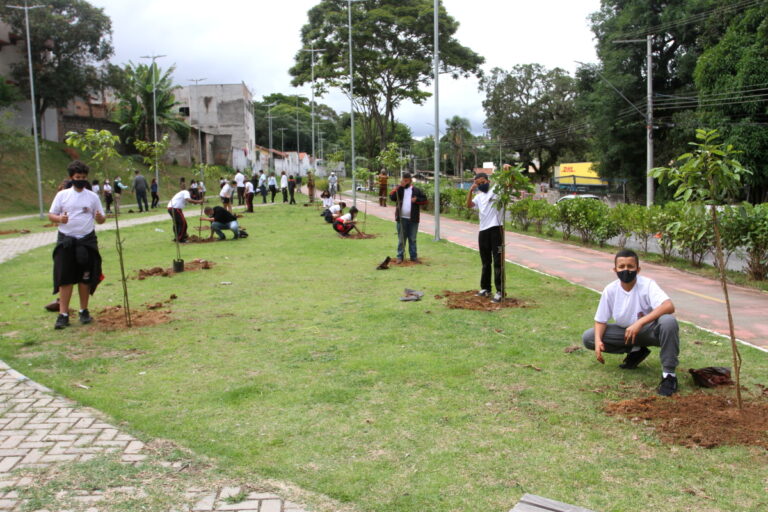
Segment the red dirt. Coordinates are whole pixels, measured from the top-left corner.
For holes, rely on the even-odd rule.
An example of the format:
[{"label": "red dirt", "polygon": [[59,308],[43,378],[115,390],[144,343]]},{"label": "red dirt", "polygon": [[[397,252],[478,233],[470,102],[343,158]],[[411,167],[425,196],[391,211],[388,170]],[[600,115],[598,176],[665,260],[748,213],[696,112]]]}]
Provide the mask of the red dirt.
[{"label": "red dirt", "polygon": [[426,259],[420,258],[418,262],[414,262],[409,260],[404,260],[400,263],[398,263],[396,258],[392,258],[388,265],[391,267],[408,267],[415,266],[423,264],[429,264]]},{"label": "red dirt", "polygon": [[[146,269],[139,269],[134,279],[143,280],[149,277],[157,276],[170,277],[175,274],[172,267],[168,268],[156,267]],[[185,262],[184,267],[185,271],[192,271],[204,269],[205,270],[212,268],[215,264],[215,262],[200,259],[196,259],[190,262]]]},{"label": "red dirt", "polygon": [[41,227],[56,227],[56,224],[54,223],[48,223],[46,224],[45,224]]},{"label": "red dirt", "polygon": [[210,230],[210,226],[206,225],[207,226],[199,226],[194,228],[194,230],[199,231],[208,231]]},{"label": "red dirt", "polygon": [[203,243],[209,243],[216,242],[218,238],[212,237],[200,237],[196,235],[192,235],[190,236],[189,236],[186,243],[188,244]]},{"label": "red dirt", "polygon": [[19,229],[14,229],[12,230],[4,230],[0,231],[0,235],[15,234],[25,234],[30,233],[30,231],[25,229],[17,230]]},{"label": "red dirt", "polygon": [[374,234],[362,233],[355,233],[341,238],[348,239],[370,239],[377,238],[378,235]]},{"label": "red dirt", "polygon": [[435,295],[435,299],[446,299],[446,304],[449,309],[463,309],[479,311],[496,311],[505,308],[524,308],[528,306],[520,300],[510,297],[506,297],[503,303],[494,303],[487,297],[477,297],[474,290],[459,292],[445,291],[440,295]]},{"label": "red dirt", "polygon": [[[125,314],[121,305],[107,307],[96,314],[94,323],[89,326],[90,330],[105,331],[110,331],[127,329]],[[132,327],[141,327],[157,325],[171,321],[170,310],[150,310],[145,308],[132,308],[131,315]]]},{"label": "red dirt", "polygon": [[638,398],[607,404],[605,409],[608,414],[623,416],[636,423],[650,424],[663,442],[691,447],[713,448],[724,445],[743,445],[760,447],[768,449],[768,401],[758,400],[744,402],[742,411],[738,410],[732,391],[725,390],[717,393],[698,392],[686,395],[674,395],[669,398],[655,396]]}]

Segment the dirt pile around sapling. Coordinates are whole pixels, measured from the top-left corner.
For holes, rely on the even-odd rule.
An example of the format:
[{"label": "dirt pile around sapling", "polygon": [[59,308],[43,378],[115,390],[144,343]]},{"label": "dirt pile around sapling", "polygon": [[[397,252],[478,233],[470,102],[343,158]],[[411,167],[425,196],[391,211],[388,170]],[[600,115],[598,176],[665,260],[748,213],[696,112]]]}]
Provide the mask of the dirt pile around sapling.
[{"label": "dirt pile around sapling", "polygon": [[[131,308],[131,321],[132,327],[141,327],[152,326],[166,323],[171,320],[171,311],[168,305],[178,297],[174,294],[168,299],[162,302],[143,304],[140,308]],[[95,315],[93,323],[89,325],[89,329],[100,331],[111,331],[125,329],[127,328],[125,311],[122,305],[110,306],[100,311]]]},{"label": "dirt pile around sapling", "polygon": [[365,233],[351,233],[347,236],[341,238],[350,239],[371,239],[376,238],[379,236],[375,234]]},{"label": "dirt pile around sapling", "polygon": [[17,234],[26,234],[30,233],[30,231],[26,229],[20,229],[22,230],[17,229],[13,229],[11,230],[0,230],[0,235]]},{"label": "dirt pile around sapling", "polygon": [[408,267],[420,265],[424,264],[429,265],[428,259],[421,258],[416,262],[406,259],[399,263],[398,263],[396,258],[392,258],[388,265],[391,267]]},{"label": "dirt pile around sapling", "polygon": [[[146,269],[139,269],[134,279],[143,280],[149,277],[159,276],[166,277],[170,277],[176,274],[171,267],[167,268],[157,267]],[[195,259],[184,264],[185,271],[207,270],[212,268],[215,264],[215,262],[202,259]]]},{"label": "dirt pile around sapling", "polygon": [[445,291],[440,295],[435,295],[435,299],[446,299],[446,306],[450,309],[463,309],[479,311],[495,311],[508,308],[524,308],[529,306],[525,303],[512,297],[506,297],[502,303],[492,303],[490,297],[478,297],[474,289],[469,291],[459,292]]},{"label": "dirt pile around sapling", "polygon": [[217,237],[201,237],[196,235],[192,235],[187,238],[186,244],[212,243],[217,241]]},{"label": "dirt pile around sapling", "polygon": [[648,424],[653,427],[657,436],[665,443],[694,447],[712,448],[727,445],[742,445],[762,447],[768,450],[768,400],[762,397],[749,401],[745,401],[743,410],[739,411],[733,391],[725,389],[714,393],[695,392],[687,395],[674,395],[670,398],[655,396],[638,398],[607,404],[604,410],[610,415],[623,416],[633,422]]}]

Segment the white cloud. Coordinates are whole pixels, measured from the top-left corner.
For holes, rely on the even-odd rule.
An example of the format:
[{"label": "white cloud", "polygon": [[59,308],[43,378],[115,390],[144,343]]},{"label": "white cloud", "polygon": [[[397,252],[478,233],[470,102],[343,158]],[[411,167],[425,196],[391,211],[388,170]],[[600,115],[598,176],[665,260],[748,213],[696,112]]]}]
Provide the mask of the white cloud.
[{"label": "white cloud", "polygon": [[[192,78],[207,78],[207,83],[246,83],[258,97],[274,92],[308,94],[308,88],[291,88],[288,71],[300,46],[300,29],[307,20],[306,14],[317,0],[221,0],[214,2],[171,0],[91,0],[93,4],[103,8],[113,21],[115,52],[114,63],[139,62],[142,55],[163,54],[168,56],[159,61],[162,68],[176,63],[175,79],[184,86]],[[596,59],[587,16],[599,8],[600,0],[540,0],[536,2],[513,0],[442,0],[446,10],[461,23],[457,36],[460,42],[487,58],[485,68],[501,67],[507,69],[517,64],[537,62],[550,68],[560,67],[573,72],[576,60],[588,62]],[[475,133],[483,132],[482,94],[478,91],[476,79],[454,81],[445,75],[440,82],[440,121],[456,115],[469,118]],[[433,133],[434,105],[430,99],[424,106],[404,105],[397,112],[398,119],[410,126],[417,137]],[[338,91],[333,91],[321,100],[339,111],[348,109],[348,99]],[[364,8],[365,2],[359,2],[355,8]]]}]

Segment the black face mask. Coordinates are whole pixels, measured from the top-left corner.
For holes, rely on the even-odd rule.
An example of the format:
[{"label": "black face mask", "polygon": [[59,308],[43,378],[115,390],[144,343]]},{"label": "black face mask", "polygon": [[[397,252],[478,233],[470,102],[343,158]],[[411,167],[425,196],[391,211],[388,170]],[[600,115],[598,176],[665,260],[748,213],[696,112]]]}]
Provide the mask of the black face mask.
[{"label": "black face mask", "polygon": [[616,273],[619,280],[624,283],[628,284],[632,282],[636,279],[638,271],[623,270]]},{"label": "black face mask", "polygon": [[490,185],[489,183],[485,183],[478,185],[478,188],[481,192],[486,193],[489,191]]},{"label": "black face mask", "polygon": [[87,187],[89,183],[88,180],[72,180],[72,184],[75,188],[79,189],[83,189]]}]

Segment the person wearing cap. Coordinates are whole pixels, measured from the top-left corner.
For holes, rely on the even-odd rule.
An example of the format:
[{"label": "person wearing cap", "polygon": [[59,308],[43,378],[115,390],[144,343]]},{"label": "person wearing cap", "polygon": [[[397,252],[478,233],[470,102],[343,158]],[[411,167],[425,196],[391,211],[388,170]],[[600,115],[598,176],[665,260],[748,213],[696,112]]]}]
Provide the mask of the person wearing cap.
[{"label": "person wearing cap", "polygon": [[395,218],[397,225],[398,239],[397,258],[398,264],[403,262],[406,240],[408,243],[410,260],[418,264],[417,241],[418,226],[420,219],[420,207],[426,205],[428,201],[426,196],[422,190],[412,186],[412,175],[405,171],[402,175],[401,183],[392,190],[389,196],[390,200],[396,201],[397,205],[395,213]]},{"label": "person wearing cap", "polygon": [[497,205],[498,197],[492,189],[488,175],[484,173],[477,173],[473,184],[468,192],[466,206],[477,210],[479,215],[479,223],[478,246],[482,264],[480,288],[476,296],[485,297],[491,296],[491,265],[493,265],[494,280],[496,292],[491,301],[496,303],[500,302],[504,293],[502,286],[502,237],[503,221]]}]

